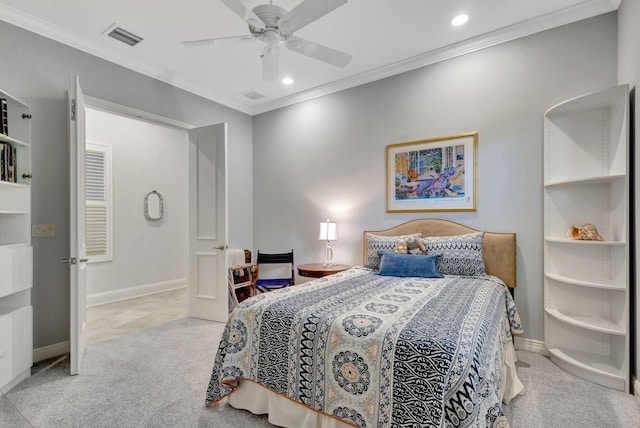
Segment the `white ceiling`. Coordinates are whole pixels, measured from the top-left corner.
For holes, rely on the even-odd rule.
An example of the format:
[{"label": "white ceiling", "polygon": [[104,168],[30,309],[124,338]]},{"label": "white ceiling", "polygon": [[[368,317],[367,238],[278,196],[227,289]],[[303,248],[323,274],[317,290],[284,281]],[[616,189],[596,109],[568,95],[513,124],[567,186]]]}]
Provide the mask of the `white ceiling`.
[{"label": "white ceiling", "polygon": [[[280,53],[280,75],[289,75],[296,81],[288,87],[278,81],[262,82],[261,59],[262,43],[257,40],[220,42],[208,45],[184,46],[182,41],[249,34],[247,24],[219,0],[0,0],[0,19],[69,45],[249,114],[256,114],[396,74],[499,43],[617,9],[621,0],[351,0],[295,33],[295,35],[350,54],[354,57],[345,69],[338,68],[285,49]],[[133,48],[103,34],[113,23],[145,39]],[[454,28],[449,21],[460,12],[470,15],[468,24]],[[302,0],[274,0],[275,4],[289,11]],[[254,101],[244,95],[247,91],[256,91],[266,97]],[[242,0],[250,9],[268,0]]]}]

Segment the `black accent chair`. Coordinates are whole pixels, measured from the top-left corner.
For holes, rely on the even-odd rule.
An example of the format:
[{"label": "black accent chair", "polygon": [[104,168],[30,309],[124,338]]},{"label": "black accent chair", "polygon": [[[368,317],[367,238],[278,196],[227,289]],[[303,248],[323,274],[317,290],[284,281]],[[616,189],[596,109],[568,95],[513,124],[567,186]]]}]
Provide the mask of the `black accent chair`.
[{"label": "black accent chair", "polygon": [[[257,258],[257,279],[255,285],[258,290],[265,292],[289,286],[295,284],[294,267],[294,254],[292,248],[291,252],[271,254],[267,253],[261,253],[258,249]],[[274,279],[271,275],[267,275],[266,269],[261,270],[261,266],[269,264],[274,265],[281,265],[277,271],[278,275]],[[274,266],[277,270],[278,266]]]}]

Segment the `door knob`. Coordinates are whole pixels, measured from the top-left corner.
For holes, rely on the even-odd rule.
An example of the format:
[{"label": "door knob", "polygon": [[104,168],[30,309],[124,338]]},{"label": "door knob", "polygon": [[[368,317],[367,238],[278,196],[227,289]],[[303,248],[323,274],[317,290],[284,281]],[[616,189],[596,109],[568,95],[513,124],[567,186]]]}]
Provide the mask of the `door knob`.
[{"label": "door knob", "polygon": [[62,259],[62,262],[68,264],[73,265],[79,262],[80,263],[87,262],[90,260],[87,258],[83,258],[79,260],[73,257],[69,258]]},{"label": "door knob", "polygon": [[224,245],[217,246],[212,249],[214,249],[222,251],[228,248],[228,247],[226,244]]}]

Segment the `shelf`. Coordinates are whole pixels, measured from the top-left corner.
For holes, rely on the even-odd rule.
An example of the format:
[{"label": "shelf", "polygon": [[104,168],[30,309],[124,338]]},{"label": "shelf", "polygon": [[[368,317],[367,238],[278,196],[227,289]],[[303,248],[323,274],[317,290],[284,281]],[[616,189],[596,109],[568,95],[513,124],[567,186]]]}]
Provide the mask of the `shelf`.
[{"label": "shelf", "polygon": [[599,332],[614,335],[625,335],[626,332],[610,320],[599,317],[589,316],[572,316],[566,315],[554,309],[545,309],[545,312],[557,320],[577,327]]},{"label": "shelf", "polygon": [[245,282],[237,283],[233,284],[234,291],[235,290],[239,289],[252,285],[252,281],[247,281]]},{"label": "shelf", "polygon": [[21,107],[27,109],[29,108],[27,104],[3,90],[0,90],[0,98],[6,98],[6,99],[14,102],[20,106]]},{"label": "shelf", "polygon": [[[31,116],[29,106],[0,89],[0,98],[6,99],[6,116],[2,117],[8,121],[8,135],[0,134],[0,142],[6,154],[5,147],[11,146],[12,164],[13,181],[0,181],[0,352],[0,357],[0,392],[5,392],[23,379],[29,376],[33,353],[33,312],[31,304],[31,289],[33,285],[33,250],[31,246],[31,191],[29,179],[22,176],[31,172]],[[7,178],[9,174],[3,171],[3,177]]]},{"label": "shelf", "polygon": [[0,133],[0,142],[3,142],[21,146],[27,147],[30,146],[26,143],[22,141],[16,139],[4,134]]},{"label": "shelf", "polygon": [[[229,307],[229,314],[238,305],[240,301],[237,294],[236,296],[236,291],[244,288],[248,288],[248,293],[250,296],[255,294],[255,289],[253,286],[253,271],[256,264],[252,263],[245,263],[243,264],[228,266],[228,281],[229,301],[228,299]],[[242,282],[234,282],[239,279]]]},{"label": "shelf", "polygon": [[626,288],[622,286],[617,286],[612,284],[598,283],[580,280],[572,278],[567,276],[556,274],[546,273],[545,276],[549,279],[559,282],[569,284],[581,286],[608,290],[625,292]]},{"label": "shelf", "polygon": [[9,215],[24,215],[28,213],[24,211],[3,210],[0,210],[0,214]]},{"label": "shelf", "polygon": [[626,376],[621,368],[616,365],[610,357],[578,351],[560,348],[550,348],[549,352],[552,360],[560,365],[562,368],[590,381],[594,381],[609,387],[624,391],[626,382]]},{"label": "shelf", "polygon": [[579,178],[571,179],[557,180],[551,181],[545,184],[544,187],[549,188],[562,186],[579,185],[589,185],[603,183],[607,183],[612,182],[617,180],[621,180],[626,178],[626,174],[611,174],[613,175],[601,176],[596,176]]},{"label": "shelf", "polygon": [[625,98],[628,90],[628,85],[619,85],[605,90],[575,97],[564,101],[550,108],[545,112],[545,116],[551,117],[568,113],[574,113],[586,110],[605,108],[620,103],[621,99]]},{"label": "shelf", "polygon": [[26,184],[10,182],[0,180],[0,188],[12,189],[28,189],[30,186]]},{"label": "shelf", "polygon": [[584,245],[607,246],[622,246],[626,245],[626,241],[599,241],[581,240],[577,240],[566,238],[557,238],[545,237],[545,242],[554,243],[566,244],[577,245]]},{"label": "shelf", "polygon": [[[551,107],[544,115],[543,221],[545,342],[549,349],[552,361],[568,372],[603,386],[629,392],[630,325],[630,222],[633,218],[630,208],[630,188],[629,117],[630,106],[629,85],[624,84],[600,91],[576,97]],[[575,240],[566,235],[567,227],[592,222],[605,241]]]}]

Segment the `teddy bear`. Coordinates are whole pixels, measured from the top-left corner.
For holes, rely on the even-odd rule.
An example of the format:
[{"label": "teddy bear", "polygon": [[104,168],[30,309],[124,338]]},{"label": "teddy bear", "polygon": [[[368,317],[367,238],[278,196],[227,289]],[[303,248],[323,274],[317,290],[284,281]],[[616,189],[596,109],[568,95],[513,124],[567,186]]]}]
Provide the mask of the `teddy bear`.
[{"label": "teddy bear", "polygon": [[408,238],[406,242],[407,253],[412,254],[426,254],[426,248],[424,244],[421,239],[415,238]]},{"label": "teddy bear", "polygon": [[394,253],[399,254],[405,254],[408,252],[407,241],[403,240],[402,240],[398,242],[397,242],[393,250]]}]

